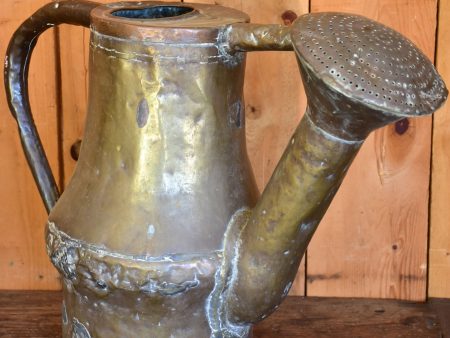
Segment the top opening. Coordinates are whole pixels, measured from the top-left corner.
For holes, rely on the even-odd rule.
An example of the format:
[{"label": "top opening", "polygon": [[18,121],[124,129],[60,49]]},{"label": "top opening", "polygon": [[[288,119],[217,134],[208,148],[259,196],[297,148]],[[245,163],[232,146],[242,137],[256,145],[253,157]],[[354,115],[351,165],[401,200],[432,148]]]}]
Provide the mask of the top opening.
[{"label": "top opening", "polygon": [[156,19],[172,17],[180,16],[191,12],[194,10],[193,8],[180,6],[155,6],[151,7],[136,9],[130,9],[118,10],[111,13],[113,16],[133,19]]}]

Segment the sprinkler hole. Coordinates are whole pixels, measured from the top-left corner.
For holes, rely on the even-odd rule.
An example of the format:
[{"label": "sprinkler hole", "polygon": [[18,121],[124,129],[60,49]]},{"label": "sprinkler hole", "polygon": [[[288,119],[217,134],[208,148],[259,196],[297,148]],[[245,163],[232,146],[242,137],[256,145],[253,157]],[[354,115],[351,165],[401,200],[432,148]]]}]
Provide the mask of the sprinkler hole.
[{"label": "sprinkler hole", "polygon": [[151,7],[136,9],[128,9],[118,10],[111,13],[113,16],[131,19],[155,19],[173,17],[180,16],[192,12],[193,8],[178,6],[155,6]]}]

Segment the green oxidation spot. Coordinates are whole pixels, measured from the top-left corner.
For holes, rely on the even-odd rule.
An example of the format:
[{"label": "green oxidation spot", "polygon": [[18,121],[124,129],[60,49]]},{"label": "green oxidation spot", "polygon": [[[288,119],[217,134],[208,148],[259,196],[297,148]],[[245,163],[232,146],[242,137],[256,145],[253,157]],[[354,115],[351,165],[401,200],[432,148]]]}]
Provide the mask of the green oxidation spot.
[{"label": "green oxidation spot", "polygon": [[147,123],[149,115],[149,108],[147,100],[144,97],[139,103],[137,108],[136,117],[136,121],[139,128],[143,128]]}]

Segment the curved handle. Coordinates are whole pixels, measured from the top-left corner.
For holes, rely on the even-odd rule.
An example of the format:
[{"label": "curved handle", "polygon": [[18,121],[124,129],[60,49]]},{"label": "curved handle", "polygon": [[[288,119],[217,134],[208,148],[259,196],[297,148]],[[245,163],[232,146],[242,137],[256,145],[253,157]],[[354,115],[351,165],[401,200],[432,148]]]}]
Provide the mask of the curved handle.
[{"label": "curved handle", "polygon": [[31,112],[28,91],[28,72],[31,55],[41,33],[51,27],[64,23],[89,27],[90,23],[90,11],[99,4],[93,2],[76,0],[70,1],[52,2],[39,9],[18,28],[12,37],[8,47],[5,60],[4,77],[7,100],[10,109],[17,122],[23,148],[29,165],[31,169],[42,199],[48,212],[52,209],[59,196],[59,191],[41,143]]}]

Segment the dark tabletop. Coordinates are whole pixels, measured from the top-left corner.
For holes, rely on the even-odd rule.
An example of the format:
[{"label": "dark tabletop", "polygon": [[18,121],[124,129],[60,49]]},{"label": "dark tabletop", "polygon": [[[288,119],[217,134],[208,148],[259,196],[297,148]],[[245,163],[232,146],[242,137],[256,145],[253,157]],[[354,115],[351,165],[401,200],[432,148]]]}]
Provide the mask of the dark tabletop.
[{"label": "dark tabletop", "polygon": [[[325,337],[363,337],[372,338],[376,337],[389,338],[397,337],[432,338],[450,337],[450,299],[431,299],[426,303],[406,302],[391,300],[356,299],[346,298],[334,298],[288,297],[279,309],[264,321],[256,326],[254,330],[254,338]],[[36,338],[51,337],[61,337],[61,325],[60,310],[61,296],[60,292],[38,291],[0,291],[0,337],[32,337]]]}]

